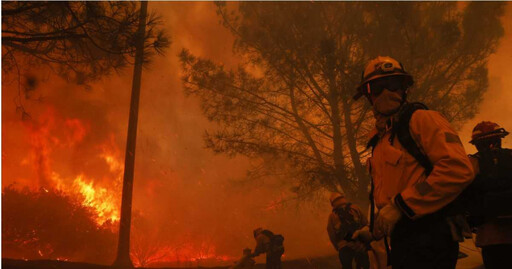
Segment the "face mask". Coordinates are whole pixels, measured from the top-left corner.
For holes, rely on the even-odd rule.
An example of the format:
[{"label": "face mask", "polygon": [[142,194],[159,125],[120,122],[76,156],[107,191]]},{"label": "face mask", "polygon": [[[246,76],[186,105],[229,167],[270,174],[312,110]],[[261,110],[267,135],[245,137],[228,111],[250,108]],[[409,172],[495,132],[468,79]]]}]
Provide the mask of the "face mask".
[{"label": "face mask", "polygon": [[373,106],[375,111],[385,116],[390,116],[398,111],[403,102],[402,92],[389,91],[388,89],[384,89],[380,95],[373,101]]}]

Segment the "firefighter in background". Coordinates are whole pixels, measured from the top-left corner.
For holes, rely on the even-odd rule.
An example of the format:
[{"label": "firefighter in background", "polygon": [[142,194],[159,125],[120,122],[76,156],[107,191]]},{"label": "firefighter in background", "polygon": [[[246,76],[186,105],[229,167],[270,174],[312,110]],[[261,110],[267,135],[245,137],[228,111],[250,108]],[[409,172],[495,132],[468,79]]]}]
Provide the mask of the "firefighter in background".
[{"label": "firefighter in background", "polygon": [[470,217],[471,223],[476,227],[476,246],[482,248],[482,255],[484,263],[486,269],[503,268],[512,268],[512,261],[510,256],[512,252],[512,150],[501,147],[501,140],[510,133],[493,122],[485,121],[476,125],[473,130],[471,143],[476,146],[478,153],[469,156],[476,174],[474,182],[470,187]]},{"label": "firefighter in background", "polygon": [[255,262],[251,253],[251,249],[247,248],[246,248],[243,250],[243,254],[241,259],[234,265],[228,268],[231,269],[253,269],[255,264]]},{"label": "firefighter in background", "polygon": [[284,253],[284,248],[283,244],[284,238],[281,234],[275,234],[268,230],[265,230],[261,228],[256,228],[253,232],[257,244],[251,257],[256,257],[263,253],[267,254],[266,255],[266,269],[281,269],[281,257]]},{"label": "firefighter in background", "polygon": [[347,269],[345,268],[353,269],[352,264],[355,259],[357,269],[369,269],[369,261],[366,244],[352,239],[353,233],[368,224],[367,219],[366,218],[358,207],[348,202],[343,193],[332,193],[330,199],[332,210],[328,220],[327,230],[331,243],[338,252],[342,268]]},{"label": "firefighter in background", "polygon": [[365,96],[373,107],[376,127],[368,144],[372,149],[372,155],[367,162],[372,180],[370,195],[372,204],[371,211],[379,210],[378,214],[371,214],[370,228],[366,227],[356,232],[353,238],[376,239],[390,237],[391,251],[388,256],[388,262],[394,269],[403,268],[455,268],[458,254],[458,240],[461,240],[461,225],[454,218],[456,210],[453,202],[472,181],[474,174],[471,163],[456,132],[441,114],[427,109],[422,103],[407,103],[407,91],[413,84],[413,78],[404,69],[401,63],[392,58],[379,56],[369,62],[363,73],[362,80],[354,99]]}]

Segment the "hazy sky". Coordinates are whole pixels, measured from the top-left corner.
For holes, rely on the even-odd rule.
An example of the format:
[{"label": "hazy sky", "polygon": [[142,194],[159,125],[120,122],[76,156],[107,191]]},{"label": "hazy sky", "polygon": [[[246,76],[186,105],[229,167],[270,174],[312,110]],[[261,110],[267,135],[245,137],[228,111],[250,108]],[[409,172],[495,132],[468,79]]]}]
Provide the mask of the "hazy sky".
[{"label": "hazy sky", "polygon": [[[479,109],[479,112],[472,120],[468,121],[460,131],[461,139],[465,142],[470,140],[471,132],[474,126],[478,123],[484,120],[490,120],[496,122],[509,131],[512,131],[512,69],[510,65],[512,61],[512,7],[510,3],[507,3],[506,11],[502,21],[505,30],[505,34],[496,53],[490,57],[488,68],[489,72],[490,84],[488,92],[484,95],[484,99]],[[512,147],[512,135],[503,140],[504,146],[508,147]],[[466,143],[466,149],[470,154],[476,151],[471,144]]]}]

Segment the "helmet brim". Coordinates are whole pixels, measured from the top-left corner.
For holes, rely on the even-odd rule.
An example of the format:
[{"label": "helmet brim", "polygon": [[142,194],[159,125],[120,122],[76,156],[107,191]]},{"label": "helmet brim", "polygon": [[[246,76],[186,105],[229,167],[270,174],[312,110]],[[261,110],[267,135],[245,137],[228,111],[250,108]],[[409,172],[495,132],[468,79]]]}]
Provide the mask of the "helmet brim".
[{"label": "helmet brim", "polygon": [[506,136],[510,133],[504,130],[502,131],[504,132],[493,133],[480,136],[474,138],[468,143],[475,144],[476,141],[477,143],[477,141],[486,139],[495,137],[502,138],[506,137]]}]

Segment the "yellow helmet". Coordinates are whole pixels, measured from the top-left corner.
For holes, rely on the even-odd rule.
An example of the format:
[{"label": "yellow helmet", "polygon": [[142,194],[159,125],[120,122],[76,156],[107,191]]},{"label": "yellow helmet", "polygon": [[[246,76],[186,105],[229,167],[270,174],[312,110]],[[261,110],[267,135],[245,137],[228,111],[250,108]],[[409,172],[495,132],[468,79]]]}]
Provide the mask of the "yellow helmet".
[{"label": "yellow helmet", "polygon": [[367,87],[364,86],[371,81],[379,78],[391,76],[404,76],[406,80],[406,86],[408,87],[412,86],[413,82],[412,76],[406,72],[401,63],[394,59],[390,57],[386,56],[379,56],[367,63],[365,70],[363,71],[360,85],[357,88],[357,93],[352,97],[356,100],[359,99],[362,95],[367,94],[365,91]]},{"label": "yellow helmet", "polygon": [[331,192],[330,199],[329,198],[331,205],[333,205],[335,201],[341,198],[345,198],[345,196],[343,192],[333,192],[332,194]]}]

